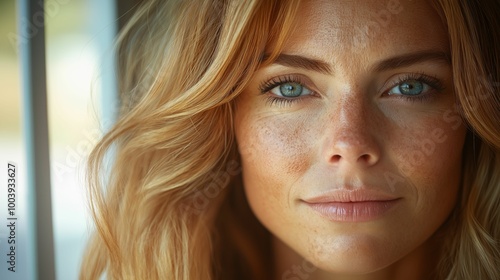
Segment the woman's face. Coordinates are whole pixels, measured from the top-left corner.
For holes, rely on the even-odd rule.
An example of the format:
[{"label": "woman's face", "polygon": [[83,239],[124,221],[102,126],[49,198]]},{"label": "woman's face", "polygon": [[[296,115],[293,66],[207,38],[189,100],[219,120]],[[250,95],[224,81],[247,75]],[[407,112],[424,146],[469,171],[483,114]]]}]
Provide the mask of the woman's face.
[{"label": "woman's face", "polygon": [[466,132],[456,112],[451,69],[446,31],[436,11],[425,1],[397,0],[375,1],[328,1],[312,0],[303,4],[296,17],[297,24],[277,61],[255,72],[250,83],[238,99],[235,120],[236,135],[242,162],[245,191],[250,205],[257,218],[282,242],[315,265],[325,270],[346,273],[368,273],[390,265],[418,248],[443,224],[455,205],[460,181],[461,154]]}]

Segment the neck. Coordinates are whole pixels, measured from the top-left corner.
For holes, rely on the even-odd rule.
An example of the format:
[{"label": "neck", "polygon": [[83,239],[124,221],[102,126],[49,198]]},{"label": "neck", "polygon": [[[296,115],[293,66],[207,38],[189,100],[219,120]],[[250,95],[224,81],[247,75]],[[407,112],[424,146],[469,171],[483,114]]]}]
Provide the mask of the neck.
[{"label": "neck", "polygon": [[393,264],[372,273],[360,275],[343,275],[332,272],[323,271],[317,268],[279,240],[273,237],[273,241],[275,272],[275,279],[280,280],[284,279],[297,280],[307,279],[322,280],[378,280],[403,279],[408,280],[431,279],[436,279],[436,270],[439,259],[439,251],[440,247],[436,237],[432,237],[419,247]]}]

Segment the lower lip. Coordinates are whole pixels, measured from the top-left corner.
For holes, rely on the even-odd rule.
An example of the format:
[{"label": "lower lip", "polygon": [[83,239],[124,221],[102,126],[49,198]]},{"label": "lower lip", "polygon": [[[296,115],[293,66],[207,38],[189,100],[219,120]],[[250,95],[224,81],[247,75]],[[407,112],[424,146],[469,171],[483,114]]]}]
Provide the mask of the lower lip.
[{"label": "lower lip", "polygon": [[382,217],[392,209],[401,199],[394,199],[396,200],[382,201],[372,201],[350,202],[339,202],[317,203],[307,203],[310,207],[321,215],[329,220],[337,222],[366,222],[378,219]]}]

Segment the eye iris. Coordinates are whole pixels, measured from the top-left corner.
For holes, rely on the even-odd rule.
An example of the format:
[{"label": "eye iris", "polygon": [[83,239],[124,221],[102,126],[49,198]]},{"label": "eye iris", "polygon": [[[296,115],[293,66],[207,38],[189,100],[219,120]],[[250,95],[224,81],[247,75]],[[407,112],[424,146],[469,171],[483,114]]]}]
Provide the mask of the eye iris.
[{"label": "eye iris", "polygon": [[295,97],[300,96],[303,90],[303,88],[300,84],[296,83],[287,83],[280,86],[280,92],[283,96],[288,97]]},{"label": "eye iris", "polygon": [[402,94],[411,95],[416,95],[420,94],[423,90],[424,86],[422,82],[415,80],[411,80],[404,83],[399,86],[399,89]]}]

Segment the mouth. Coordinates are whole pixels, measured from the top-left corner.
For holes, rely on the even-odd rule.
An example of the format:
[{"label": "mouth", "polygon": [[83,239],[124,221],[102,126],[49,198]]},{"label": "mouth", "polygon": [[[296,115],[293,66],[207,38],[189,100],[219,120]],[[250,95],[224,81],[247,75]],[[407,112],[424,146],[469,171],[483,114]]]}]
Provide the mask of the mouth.
[{"label": "mouth", "polygon": [[331,221],[338,222],[366,222],[379,219],[386,215],[389,211],[399,204],[402,198],[390,194],[373,191],[365,189],[360,189],[356,190],[335,190],[323,195],[301,200],[313,210],[323,217]]}]

